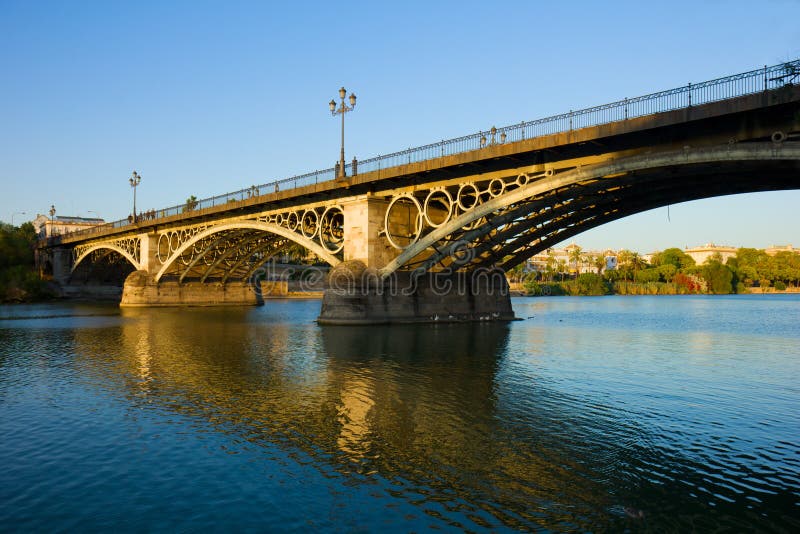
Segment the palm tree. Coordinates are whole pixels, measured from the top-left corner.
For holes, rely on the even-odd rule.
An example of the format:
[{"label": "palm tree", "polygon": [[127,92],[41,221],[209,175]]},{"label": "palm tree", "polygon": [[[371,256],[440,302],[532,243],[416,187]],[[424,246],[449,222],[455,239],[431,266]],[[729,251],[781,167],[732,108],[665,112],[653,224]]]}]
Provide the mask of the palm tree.
[{"label": "palm tree", "polygon": [[546,271],[548,279],[548,282],[552,282],[552,278],[555,271],[556,273],[556,262],[553,251],[552,249],[548,249],[547,254]]},{"label": "palm tree", "polygon": [[579,262],[583,261],[582,251],[582,247],[575,245],[571,250],[569,254],[569,259],[573,261],[575,267],[576,277],[580,274],[579,267]]},{"label": "palm tree", "polygon": [[187,198],[184,208],[184,211],[190,211],[194,210],[197,206],[199,202],[197,199],[195,195],[191,195],[191,196]]},{"label": "palm tree", "polygon": [[591,260],[594,266],[597,270],[597,275],[602,274],[603,269],[606,267],[606,258],[601,254],[594,256]]},{"label": "palm tree", "polygon": [[625,280],[627,281],[628,272],[630,267],[631,258],[633,253],[630,250],[624,249],[619,251],[617,255],[618,263],[618,267],[625,272]]},{"label": "palm tree", "polygon": [[632,252],[629,261],[630,265],[633,270],[634,274],[635,279],[635,273],[640,269],[646,266],[646,261],[642,258],[638,252]]}]

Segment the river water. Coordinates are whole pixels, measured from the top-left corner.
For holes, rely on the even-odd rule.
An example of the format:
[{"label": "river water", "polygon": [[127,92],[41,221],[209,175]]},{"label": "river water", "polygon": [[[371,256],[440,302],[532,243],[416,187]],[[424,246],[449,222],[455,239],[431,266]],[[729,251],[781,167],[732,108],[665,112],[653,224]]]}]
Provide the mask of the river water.
[{"label": "river water", "polygon": [[112,305],[62,304],[0,307],[0,527],[6,531],[193,531],[215,529],[254,531],[483,531],[735,530],[800,531],[800,295],[742,296],[519,298],[512,303],[521,322],[369,327],[319,327],[315,322],[319,301],[269,301],[262,308],[121,310]]}]

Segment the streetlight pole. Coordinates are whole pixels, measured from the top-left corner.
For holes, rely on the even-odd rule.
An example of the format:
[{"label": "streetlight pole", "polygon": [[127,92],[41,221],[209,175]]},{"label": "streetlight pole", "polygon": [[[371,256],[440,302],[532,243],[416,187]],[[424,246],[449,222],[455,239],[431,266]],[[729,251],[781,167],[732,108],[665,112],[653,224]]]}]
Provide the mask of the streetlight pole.
[{"label": "streetlight pole", "polygon": [[130,186],[133,188],[133,222],[137,222],[136,205],[136,187],[140,184],[141,180],[141,176],[134,170],[131,177],[129,179]]},{"label": "streetlight pole", "polygon": [[46,235],[46,237],[50,237],[55,234],[54,219],[56,212],[55,206],[51,204],[50,210],[49,211],[51,226],[50,231],[50,235]]},{"label": "streetlight pole", "polygon": [[339,108],[337,109],[335,100],[332,99],[329,103],[330,110],[333,116],[340,115],[342,116],[341,129],[341,149],[339,165],[339,171],[336,178],[343,178],[346,176],[345,167],[344,136],[344,118],[346,113],[352,111],[356,104],[356,96],[353,92],[349,96],[350,107],[345,104],[346,89],[343,87],[339,90],[339,94],[341,101]]},{"label": "streetlight pole", "polygon": [[14,225],[14,219],[15,215],[20,214],[24,215],[27,213],[25,212],[13,212],[12,215],[11,222],[12,228]]}]

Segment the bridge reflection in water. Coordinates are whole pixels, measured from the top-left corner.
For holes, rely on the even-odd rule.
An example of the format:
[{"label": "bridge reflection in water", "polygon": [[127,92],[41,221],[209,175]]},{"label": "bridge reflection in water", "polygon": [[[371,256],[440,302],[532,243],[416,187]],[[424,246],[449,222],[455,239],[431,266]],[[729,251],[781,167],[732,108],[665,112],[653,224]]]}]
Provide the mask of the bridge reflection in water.
[{"label": "bridge reflection in water", "polygon": [[[514,303],[533,320],[510,323],[439,324],[418,326],[321,327],[313,323],[317,308],[314,302],[278,301],[257,309],[123,309],[61,304],[43,307],[43,316],[0,318],[0,458],[9,469],[0,474],[1,511],[30,528],[67,516],[99,528],[135,516],[140,524],[195,529],[210,525],[237,525],[252,529],[375,530],[385,524],[407,532],[426,528],[615,531],[641,526],[673,531],[761,525],[765,530],[791,530],[798,486],[793,377],[797,368],[796,298],[725,298],[693,298],[521,299]],[[26,315],[25,307],[12,309],[11,315]]]},{"label": "bridge reflection in water", "polygon": [[[120,329],[78,331],[75,340],[82,364],[110,388],[123,388],[132,403],[144,409],[164,410],[202,421],[238,440],[308,456],[326,475],[353,478],[353,484],[378,484],[375,490],[414,504],[460,528],[509,526],[527,528],[534,525],[555,527],[566,519],[588,525],[616,520],[608,511],[619,503],[609,500],[602,475],[587,476],[583,456],[600,447],[548,437],[537,429],[552,428],[554,418],[568,425],[581,418],[579,414],[552,413],[554,392],[533,383],[524,420],[503,422],[496,376],[508,349],[509,327],[506,323],[458,324],[418,326],[324,327],[270,322],[251,310],[232,309],[123,309]],[[567,503],[583,503],[574,518]],[[277,307],[297,304],[276,302]]]}]

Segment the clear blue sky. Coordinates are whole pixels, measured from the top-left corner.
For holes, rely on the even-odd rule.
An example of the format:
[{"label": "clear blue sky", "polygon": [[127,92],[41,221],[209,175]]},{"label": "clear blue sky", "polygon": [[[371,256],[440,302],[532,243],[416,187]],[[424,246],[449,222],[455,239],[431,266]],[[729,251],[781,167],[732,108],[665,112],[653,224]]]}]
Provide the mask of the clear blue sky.
[{"label": "clear blue sky", "polygon": [[[365,158],[452,137],[731,74],[800,57],[800,5],[797,1],[613,2],[454,1],[450,2],[146,2],[49,2],[0,0],[0,220],[18,224],[55,205],[59,214],[122,219],[131,212],[132,192],[127,180],[135,168],[143,177],[136,199],[140,210],[181,204],[190,194],[202,198],[334,165],[339,149],[339,123],[330,115],[327,104],[342,84],[360,97],[355,112],[347,115],[346,156]],[[721,198],[672,206],[667,220],[666,208],[628,218],[576,237],[583,248],[630,248],[645,251],[710,242],[762,248],[777,243],[800,245],[800,191]]]}]

